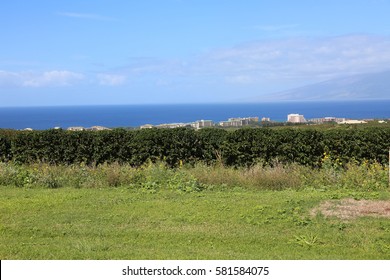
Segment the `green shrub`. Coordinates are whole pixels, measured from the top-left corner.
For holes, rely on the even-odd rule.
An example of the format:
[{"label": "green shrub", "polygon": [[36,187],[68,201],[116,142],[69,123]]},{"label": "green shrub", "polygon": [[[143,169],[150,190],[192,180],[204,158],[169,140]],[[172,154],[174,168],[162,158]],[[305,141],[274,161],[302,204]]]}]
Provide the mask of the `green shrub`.
[{"label": "green shrub", "polygon": [[[116,129],[109,131],[80,131],[76,132],[60,130],[30,131],[8,131],[0,130],[0,161],[5,162],[11,161],[23,164],[42,163],[61,165],[73,165],[83,164],[93,166],[98,166],[107,163],[127,164],[134,167],[141,167],[148,163],[164,162],[168,167],[178,167],[182,163],[192,165],[203,163],[210,165],[218,163],[226,166],[241,167],[250,167],[260,163],[266,166],[272,166],[279,163],[284,165],[296,163],[304,166],[319,167],[323,164],[322,159],[325,152],[332,155],[333,159],[338,159],[343,166],[351,162],[356,162],[360,164],[366,161],[386,165],[388,161],[388,149],[390,145],[390,127],[369,127],[356,129],[344,129],[340,128],[324,130],[310,128],[306,129],[285,128],[281,129],[255,128],[246,128],[229,131],[214,128],[202,129],[197,131],[189,128],[128,130]],[[120,184],[119,174],[111,174],[111,185]]]},{"label": "green shrub", "polygon": [[199,183],[197,179],[192,175],[187,173],[180,170],[177,170],[174,174],[168,181],[168,187],[173,190],[176,190],[180,192],[199,192],[205,189],[205,187],[203,184]]}]

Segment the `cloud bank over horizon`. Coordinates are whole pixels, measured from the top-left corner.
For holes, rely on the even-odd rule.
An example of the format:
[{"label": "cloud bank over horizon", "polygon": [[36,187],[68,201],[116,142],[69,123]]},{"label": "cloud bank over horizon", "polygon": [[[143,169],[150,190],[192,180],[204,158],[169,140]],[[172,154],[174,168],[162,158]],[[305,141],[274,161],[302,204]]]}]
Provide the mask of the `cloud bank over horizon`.
[{"label": "cloud bank over horizon", "polygon": [[200,76],[216,78],[219,82],[233,84],[255,84],[269,81],[294,82],[316,81],[357,74],[383,71],[389,69],[390,61],[390,36],[354,35],[348,35],[326,38],[291,38],[278,40],[251,42],[227,48],[217,49],[182,60],[174,58],[170,59],[134,58],[127,64],[114,67],[115,75],[109,72],[97,74],[81,73],[65,70],[53,70],[41,72],[31,71],[15,72],[0,70],[0,86],[35,87],[71,86],[89,76],[96,80],[96,85],[103,85],[120,86],[125,85],[128,78],[135,79],[147,76],[154,76],[156,82],[168,77],[184,77],[200,83],[202,82],[195,80]]},{"label": "cloud bank over horizon", "polygon": [[84,79],[84,75],[82,74],[69,71],[65,70],[54,70],[42,72],[31,71],[19,72],[9,72],[0,70],[0,87],[6,87],[8,88],[13,87],[17,88],[21,87],[32,88],[57,87],[70,86],[74,85]]},{"label": "cloud bank over horizon", "polygon": [[[39,100],[39,90],[48,94],[60,94],[63,98],[58,100],[71,102],[128,103],[227,102],[237,100],[238,96],[246,97],[266,95],[336,78],[359,74],[378,72],[390,70],[390,25],[382,20],[387,17],[386,8],[390,8],[390,3],[383,1],[374,1],[370,4],[362,0],[341,2],[335,1],[320,1],[312,4],[302,3],[288,4],[280,0],[266,4],[250,0],[245,5],[227,1],[222,5],[204,0],[184,2],[169,0],[164,4],[150,0],[109,6],[102,1],[96,1],[93,7],[88,2],[60,1],[43,6],[28,4],[23,9],[9,2],[5,7],[0,22],[4,27],[0,32],[3,39],[3,49],[0,53],[0,104],[11,105],[18,104],[24,95],[35,94]],[[49,99],[41,98],[43,104]]]}]

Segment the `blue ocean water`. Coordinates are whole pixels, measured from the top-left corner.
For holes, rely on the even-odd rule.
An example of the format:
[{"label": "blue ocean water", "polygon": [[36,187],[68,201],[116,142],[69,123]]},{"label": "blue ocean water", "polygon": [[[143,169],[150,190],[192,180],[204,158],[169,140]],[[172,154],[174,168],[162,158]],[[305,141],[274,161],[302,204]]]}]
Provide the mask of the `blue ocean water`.
[{"label": "blue ocean water", "polygon": [[286,121],[288,114],[293,113],[303,114],[306,119],[324,117],[342,117],[354,119],[390,118],[390,100],[380,101],[348,101],[326,102],[289,102],[246,104],[196,104],[174,105],[117,105],[95,106],[29,107],[8,107],[0,108],[0,128],[23,129],[29,127],[35,129],[47,129],[57,127],[66,128],[72,126],[78,126],[89,127],[97,125],[108,127],[137,127],[144,124],[156,124],[180,122],[190,122],[203,119],[217,122],[233,117],[247,117],[251,116],[268,117],[276,121]]}]

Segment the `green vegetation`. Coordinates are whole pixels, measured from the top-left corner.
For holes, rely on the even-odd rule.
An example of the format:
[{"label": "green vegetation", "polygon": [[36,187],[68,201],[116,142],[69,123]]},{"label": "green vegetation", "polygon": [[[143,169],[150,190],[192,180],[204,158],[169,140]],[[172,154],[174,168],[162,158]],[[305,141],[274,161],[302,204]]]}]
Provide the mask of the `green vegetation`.
[{"label": "green vegetation", "polygon": [[103,164],[98,166],[72,165],[68,166],[41,164],[21,165],[10,163],[0,163],[0,259],[390,259],[390,219],[383,217],[359,217],[355,219],[345,219],[327,216],[312,210],[328,199],[337,203],[342,197],[373,201],[390,199],[387,180],[387,169],[376,163],[350,164],[345,167],[325,154],[321,159],[323,168],[319,169],[294,164],[269,167],[260,164],[247,168],[237,168],[214,165],[197,164],[193,166],[181,165],[174,169],[163,163],[149,163],[137,168],[118,164]]},{"label": "green vegetation", "polygon": [[310,188],[325,190],[332,190],[349,189],[359,191],[375,191],[388,190],[388,169],[378,163],[371,163],[367,161],[361,164],[355,163],[342,164],[340,160],[333,161],[329,155],[324,154],[321,162],[322,168],[313,168],[296,164],[267,166],[260,164],[249,167],[227,167],[220,164],[212,165],[206,165],[201,163],[194,165],[181,165],[176,168],[171,168],[165,163],[149,163],[137,168],[127,164],[103,164],[98,166],[74,165],[59,165],[39,164],[21,165],[13,163],[0,163],[0,186],[4,186],[33,189],[38,188],[89,188],[124,187],[137,190],[145,190],[156,192],[162,189],[167,189],[187,192],[226,188],[230,189],[237,187],[252,190],[281,190],[290,189],[299,190]]},{"label": "green vegetation", "polygon": [[229,166],[240,167],[244,166],[249,167],[259,163],[272,166],[276,163],[286,164],[297,163],[304,166],[319,167],[324,153],[329,154],[334,160],[339,159],[343,165],[353,162],[361,163],[365,161],[376,162],[383,164],[387,164],[390,133],[390,127],[372,127],[332,129],[317,129],[309,127],[305,128],[286,128],[280,129],[258,128],[250,128],[228,131],[221,129],[207,129],[195,130],[186,128],[170,129],[157,129],[129,130],[117,129],[110,131],[85,131],[75,132],[59,130],[33,131],[14,131],[0,130],[0,161],[6,162],[10,161],[20,163],[42,163],[70,165],[82,163],[88,165],[100,165],[106,163],[124,163],[136,167],[141,166],[148,162],[163,162],[172,167],[177,167],[181,162],[194,165],[198,163],[213,164],[217,162]]},{"label": "green vegetation", "polygon": [[322,127],[318,129],[300,126],[292,128],[252,128],[232,130],[214,129],[173,129],[127,130],[69,132],[61,130],[25,132],[0,129],[0,259],[390,259],[390,197],[387,167],[390,127]]}]

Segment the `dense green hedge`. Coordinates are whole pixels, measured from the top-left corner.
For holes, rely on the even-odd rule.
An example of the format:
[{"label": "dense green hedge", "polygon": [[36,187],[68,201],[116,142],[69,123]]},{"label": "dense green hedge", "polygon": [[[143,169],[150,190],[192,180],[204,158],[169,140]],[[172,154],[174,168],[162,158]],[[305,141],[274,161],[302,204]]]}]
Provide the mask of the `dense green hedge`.
[{"label": "dense green hedge", "polygon": [[43,162],[55,164],[72,164],[76,163],[97,164],[114,162],[127,163],[137,167],[148,161],[163,161],[172,166],[176,166],[182,163],[195,163],[201,161],[209,164],[218,161],[230,166],[249,166],[256,163],[272,164],[276,162],[287,163],[296,163],[312,166],[320,166],[325,153],[342,162],[354,161],[361,162],[366,160],[375,161],[386,164],[388,160],[388,151],[390,144],[390,128],[335,129],[327,130],[286,128],[278,130],[263,128],[250,128],[228,131],[221,129],[206,129],[196,130],[185,128],[176,129],[155,129],[129,130],[119,129],[103,131],[85,131],[75,132],[60,130],[24,131],[0,130],[0,161],[12,161],[20,163]]}]

